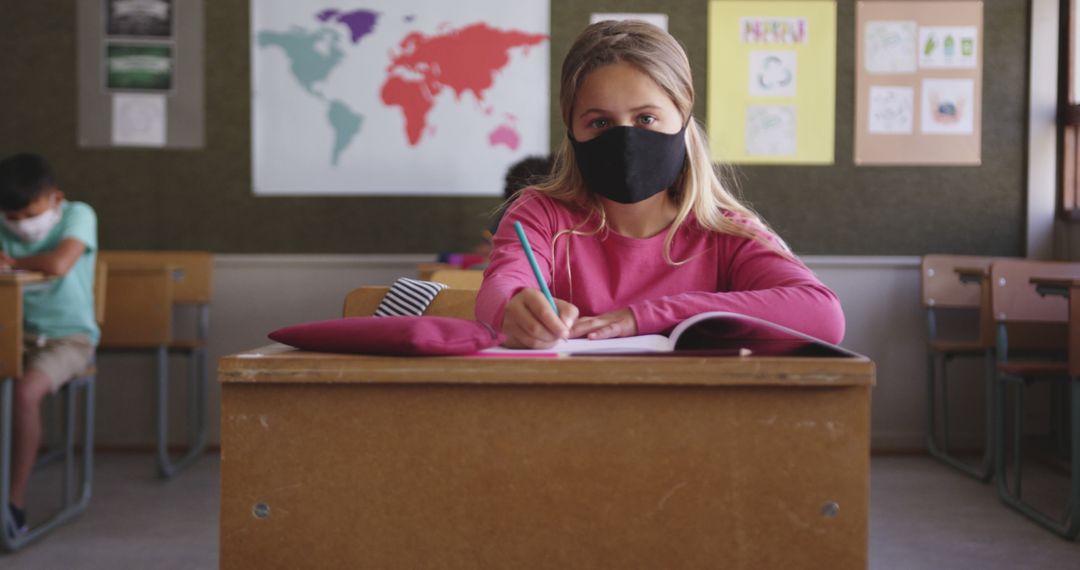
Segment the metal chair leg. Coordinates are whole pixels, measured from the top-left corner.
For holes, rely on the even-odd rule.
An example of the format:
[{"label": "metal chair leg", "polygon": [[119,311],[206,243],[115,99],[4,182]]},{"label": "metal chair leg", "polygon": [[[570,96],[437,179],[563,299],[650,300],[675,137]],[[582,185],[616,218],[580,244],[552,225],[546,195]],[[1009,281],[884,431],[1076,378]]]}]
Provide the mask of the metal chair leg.
[{"label": "metal chair leg", "polygon": [[[1080,451],[1080,445],[1076,445],[1080,427],[1080,378],[1070,378],[1072,425],[1072,459],[1069,496],[1063,516],[1059,520],[1051,517],[1023,500],[1022,495],[1022,463],[1023,394],[1025,383],[1022,378],[1016,383],[1018,387],[1018,395],[1015,400],[1016,417],[1013,422],[1014,460],[1016,473],[1015,490],[1011,490],[1006,477],[1004,456],[1005,450],[1004,417],[999,418],[996,429],[998,448],[995,464],[998,481],[997,486],[999,497],[1005,504],[1043,527],[1068,540],[1075,539],[1080,532],[1080,463],[1077,459]],[[999,411],[1004,412],[1006,398],[1005,381],[1001,381],[997,391],[998,399],[997,406]]]},{"label": "metal chair leg", "polygon": [[[933,457],[967,475],[984,482],[989,481],[994,472],[993,459],[994,455],[993,436],[993,428],[995,361],[992,351],[985,351],[984,356],[985,367],[984,380],[986,391],[985,407],[986,411],[986,434],[983,454],[977,465],[969,465],[948,452],[949,415],[948,404],[947,378],[948,359],[944,357],[935,357],[934,352],[929,352],[928,361],[928,381],[927,385],[928,403],[928,430],[927,441],[928,451]],[[943,433],[939,444],[937,432],[937,363],[940,359],[941,367],[942,401],[941,403]]]},{"label": "metal chair leg", "polygon": [[1023,459],[1024,393],[1027,384],[1023,380],[1017,384],[1017,392],[1014,399],[1013,428],[1013,448],[1014,450],[1013,461],[1014,466],[1013,473],[1015,487],[1014,494],[1017,499],[1022,499]]},{"label": "metal chair leg", "polygon": [[15,523],[7,506],[10,502],[12,435],[12,403],[14,378],[7,377],[3,379],[0,385],[0,524],[0,544],[6,552],[13,552],[21,546],[16,538],[11,537],[8,529],[14,529]]},{"label": "metal chair leg", "polygon": [[48,443],[47,451],[39,454],[34,466],[34,471],[43,469],[64,458],[63,439],[57,428],[57,411],[58,397],[50,394],[43,403],[43,423],[45,427],[45,439]]},{"label": "metal chair leg", "polygon": [[73,503],[75,484],[75,427],[77,386],[72,386],[64,391],[64,463],[63,486],[63,504],[66,509]]},{"label": "metal chair leg", "polygon": [[[65,414],[68,420],[64,428],[65,439],[63,446],[65,461],[63,500],[64,507],[48,520],[30,529],[25,533],[13,537],[7,530],[15,527],[7,506],[10,499],[10,480],[12,441],[12,405],[14,380],[10,378],[3,379],[0,389],[0,475],[0,519],[3,523],[0,535],[0,545],[6,552],[14,552],[31,543],[82,513],[88,505],[92,486],[93,432],[95,377],[89,376],[76,379],[64,386]],[[76,400],[76,391],[84,389],[85,416],[83,451],[83,471],[82,492],[76,501],[73,496],[74,464],[74,412]]]}]

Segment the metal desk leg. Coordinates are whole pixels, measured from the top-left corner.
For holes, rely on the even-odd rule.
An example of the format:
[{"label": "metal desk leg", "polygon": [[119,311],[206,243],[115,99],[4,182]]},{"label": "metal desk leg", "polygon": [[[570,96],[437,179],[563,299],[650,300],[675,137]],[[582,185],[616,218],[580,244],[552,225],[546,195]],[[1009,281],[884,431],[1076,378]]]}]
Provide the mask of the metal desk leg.
[{"label": "metal desk leg", "polygon": [[[91,376],[76,379],[64,386],[65,413],[69,421],[65,428],[65,440],[63,444],[65,455],[65,466],[63,495],[64,505],[60,511],[43,523],[29,529],[26,533],[13,537],[9,535],[8,529],[13,528],[14,524],[7,506],[10,500],[10,477],[12,444],[13,396],[14,378],[4,378],[0,387],[0,464],[0,524],[0,545],[6,552],[13,552],[38,539],[82,513],[88,505],[91,496],[92,478],[94,404],[95,379]],[[82,491],[77,501],[73,498],[74,464],[74,409],[77,398],[76,393],[82,387],[86,392],[84,401],[86,405],[83,450],[83,478]]]},{"label": "metal desk leg", "polygon": [[204,387],[206,375],[203,363],[206,359],[201,356],[204,349],[198,348],[189,353],[191,369],[189,376],[189,415],[193,425],[188,425],[191,436],[190,446],[187,452],[175,461],[168,454],[168,347],[163,345],[158,348],[157,361],[158,365],[157,380],[158,434],[157,449],[159,473],[163,478],[170,479],[191,465],[204,454],[206,441],[205,410],[206,391]]}]

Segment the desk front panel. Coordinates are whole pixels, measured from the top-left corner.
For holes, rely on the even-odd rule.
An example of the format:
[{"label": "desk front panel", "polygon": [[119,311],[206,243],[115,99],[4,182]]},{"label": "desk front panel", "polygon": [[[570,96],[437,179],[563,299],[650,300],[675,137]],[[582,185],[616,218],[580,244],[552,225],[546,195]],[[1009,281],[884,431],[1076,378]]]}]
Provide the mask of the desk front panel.
[{"label": "desk front panel", "polygon": [[23,348],[22,343],[23,312],[21,284],[12,279],[0,280],[0,379],[22,377],[22,358]]},{"label": "desk front panel", "polygon": [[292,384],[223,383],[221,568],[833,568],[865,568],[867,563],[869,444],[869,384],[841,386],[668,386]]}]

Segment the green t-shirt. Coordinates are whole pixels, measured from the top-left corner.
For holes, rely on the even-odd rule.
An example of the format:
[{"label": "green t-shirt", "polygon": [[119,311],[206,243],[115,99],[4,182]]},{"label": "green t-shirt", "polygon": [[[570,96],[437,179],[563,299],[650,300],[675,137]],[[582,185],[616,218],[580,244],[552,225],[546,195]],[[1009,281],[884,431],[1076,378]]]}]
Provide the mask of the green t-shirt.
[{"label": "green t-shirt", "polygon": [[24,297],[24,328],[29,333],[55,338],[77,335],[86,336],[95,346],[99,342],[100,333],[95,317],[93,292],[97,246],[97,219],[94,210],[86,203],[65,201],[60,204],[61,219],[45,238],[37,242],[27,243],[10,232],[4,225],[0,223],[0,242],[11,257],[20,258],[48,252],[56,249],[63,239],[72,238],[79,240],[86,246],[85,252],[64,276],[52,281],[45,289],[26,293]]}]

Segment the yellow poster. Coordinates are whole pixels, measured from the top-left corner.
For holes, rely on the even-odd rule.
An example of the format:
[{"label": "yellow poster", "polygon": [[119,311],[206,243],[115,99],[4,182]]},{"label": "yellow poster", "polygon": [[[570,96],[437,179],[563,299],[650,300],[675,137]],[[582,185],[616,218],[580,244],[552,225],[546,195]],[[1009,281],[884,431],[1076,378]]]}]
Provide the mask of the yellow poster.
[{"label": "yellow poster", "polygon": [[748,1],[712,0],[709,5],[708,126],[713,157],[717,162],[760,164],[832,164],[834,160],[836,46],[836,1]]}]

